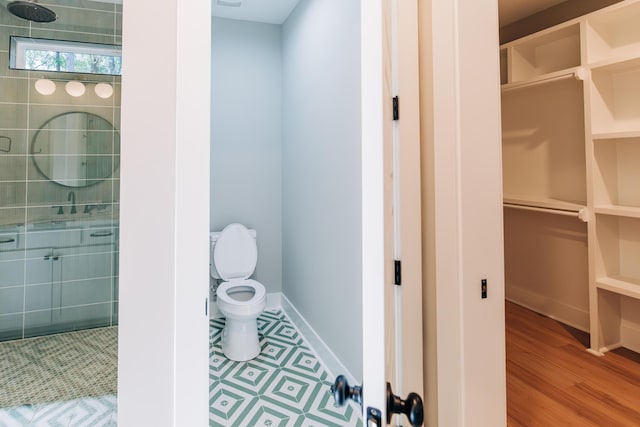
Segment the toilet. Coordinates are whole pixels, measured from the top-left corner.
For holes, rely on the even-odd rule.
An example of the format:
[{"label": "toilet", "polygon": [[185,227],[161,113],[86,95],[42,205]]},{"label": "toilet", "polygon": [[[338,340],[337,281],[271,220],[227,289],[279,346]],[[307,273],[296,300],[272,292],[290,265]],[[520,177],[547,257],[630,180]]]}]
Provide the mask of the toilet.
[{"label": "toilet", "polygon": [[249,278],[254,272],[257,261],[256,230],[250,230],[241,224],[234,223],[227,226],[220,232],[214,232],[210,233],[211,253],[211,277],[224,280],[217,289],[217,306],[226,319],[221,339],[223,352],[227,358],[236,361],[245,361],[255,358],[260,352],[257,322],[257,318],[262,312],[266,305],[266,290],[262,284]]}]

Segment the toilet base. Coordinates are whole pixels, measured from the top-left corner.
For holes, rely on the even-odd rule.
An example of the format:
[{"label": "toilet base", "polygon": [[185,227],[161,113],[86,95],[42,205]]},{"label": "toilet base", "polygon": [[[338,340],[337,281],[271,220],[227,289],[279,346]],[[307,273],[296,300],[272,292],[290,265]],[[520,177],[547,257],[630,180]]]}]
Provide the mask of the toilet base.
[{"label": "toilet base", "polygon": [[224,355],[229,359],[235,361],[247,361],[256,357],[260,352],[260,348],[257,324],[257,318],[241,319],[227,317],[221,340],[222,348]]}]

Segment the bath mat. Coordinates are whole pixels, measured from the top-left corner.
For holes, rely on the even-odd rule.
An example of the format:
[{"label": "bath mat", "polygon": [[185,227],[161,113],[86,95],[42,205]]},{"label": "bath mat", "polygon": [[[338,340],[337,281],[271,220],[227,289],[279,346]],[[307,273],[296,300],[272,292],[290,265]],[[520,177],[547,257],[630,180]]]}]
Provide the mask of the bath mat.
[{"label": "bath mat", "polygon": [[0,407],[12,407],[31,404],[73,400],[84,397],[102,396],[116,393],[117,381],[117,327],[108,327],[60,334],[0,343]]}]

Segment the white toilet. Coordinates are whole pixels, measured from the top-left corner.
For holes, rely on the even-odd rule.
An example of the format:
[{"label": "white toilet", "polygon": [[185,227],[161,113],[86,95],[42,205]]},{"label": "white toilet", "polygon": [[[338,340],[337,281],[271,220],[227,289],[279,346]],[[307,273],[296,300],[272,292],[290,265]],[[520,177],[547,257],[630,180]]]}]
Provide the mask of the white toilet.
[{"label": "white toilet", "polygon": [[260,349],[257,325],[257,318],[262,312],[266,305],[266,290],[262,284],[249,278],[253,273],[257,262],[256,232],[236,222],[227,226],[220,232],[210,232],[211,252],[211,277],[224,280],[217,289],[217,304],[220,311],[225,317],[226,321],[222,336],[222,350],[226,357],[235,361],[244,361],[252,359],[260,353]]}]

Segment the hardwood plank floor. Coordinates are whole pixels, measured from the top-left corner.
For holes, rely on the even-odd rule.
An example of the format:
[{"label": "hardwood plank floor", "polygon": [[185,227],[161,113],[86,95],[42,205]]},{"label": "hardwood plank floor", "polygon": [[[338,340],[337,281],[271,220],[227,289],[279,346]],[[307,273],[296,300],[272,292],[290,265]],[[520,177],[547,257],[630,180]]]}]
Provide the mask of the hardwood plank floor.
[{"label": "hardwood plank floor", "polygon": [[587,334],[512,303],[506,302],[507,399],[508,427],[546,427],[557,426],[640,427],[640,355],[625,349],[619,349],[608,353],[603,357],[596,357],[586,352],[589,339]]}]

